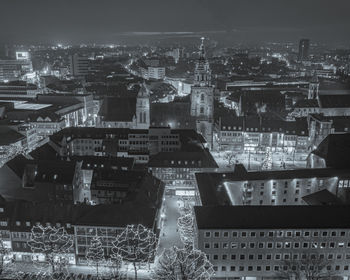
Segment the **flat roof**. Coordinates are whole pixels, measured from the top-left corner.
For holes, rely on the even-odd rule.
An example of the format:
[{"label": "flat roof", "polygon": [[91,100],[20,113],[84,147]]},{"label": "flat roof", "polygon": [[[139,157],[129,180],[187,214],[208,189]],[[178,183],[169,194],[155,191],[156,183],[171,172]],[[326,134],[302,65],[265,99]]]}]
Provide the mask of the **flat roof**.
[{"label": "flat roof", "polygon": [[27,103],[15,103],[14,106],[15,109],[22,110],[35,110],[35,111],[50,107],[53,105],[51,104],[45,104]]},{"label": "flat roof", "polygon": [[198,229],[324,229],[331,229],[336,228],[343,229],[350,228],[350,206],[335,206],[194,206],[194,212]]}]

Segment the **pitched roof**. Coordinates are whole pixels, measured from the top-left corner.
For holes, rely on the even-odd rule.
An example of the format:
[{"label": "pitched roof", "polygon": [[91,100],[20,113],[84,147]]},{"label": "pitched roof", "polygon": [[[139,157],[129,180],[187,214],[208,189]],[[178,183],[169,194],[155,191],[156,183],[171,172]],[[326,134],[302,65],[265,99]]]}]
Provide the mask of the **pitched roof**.
[{"label": "pitched roof", "polygon": [[325,159],[327,167],[344,168],[350,168],[350,133],[343,134],[329,134],[318,146],[316,150],[312,151],[312,153],[320,157]]},{"label": "pitched roof", "polygon": [[308,195],[307,195],[301,198],[309,205],[340,205],[343,203],[342,202],[337,196],[326,189],[324,189]]},{"label": "pitched roof", "polygon": [[5,146],[13,144],[21,140],[25,140],[25,136],[14,130],[5,125],[0,125],[0,146]]},{"label": "pitched roof", "polygon": [[350,107],[350,95],[320,95],[319,97],[320,103],[320,107],[323,108],[346,108]]},{"label": "pitched roof", "polygon": [[105,97],[102,104],[100,109],[99,114],[102,118],[103,121],[120,122],[132,122],[134,117],[136,114],[136,97]]}]

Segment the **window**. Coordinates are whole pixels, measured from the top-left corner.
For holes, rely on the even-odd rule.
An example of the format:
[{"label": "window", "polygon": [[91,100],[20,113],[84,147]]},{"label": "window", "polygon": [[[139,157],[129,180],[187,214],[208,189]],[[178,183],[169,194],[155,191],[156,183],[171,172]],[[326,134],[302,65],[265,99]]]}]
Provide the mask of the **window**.
[{"label": "window", "polygon": [[210,248],[210,243],[205,243],[204,246],[207,250],[208,249]]},{"label": "window", "polygon": [[238,233],[236,232],[232,232],[232,237],[237,237],[238,235]]},{"label": "window", "polygon": [[273,243],[272,242],[268,242],[267,244],[267,248],[270,249],[274,248],[273,247]]},{"label": "window", "polygon": [[213,259],[216,260],[218,260],[218,255],[213,255]]},{"label": "window", "polygon": [[214,249],[218,249],[219,247],[219,243],[213,243],[213,247]]},{"label": "window", "polygon": [[241,236],[243,237],[247,237],[247,232],[241,232]]},{"label": "window", "polygon": [[234,254],[231,255],[231,260],[236,260],[236,255]]},{"label": "window", "polygon": [[205,237],[208,238],[211,236],[211,232],[205,232]]},{"label": "window", "polygon": [[222,256],[222,260],[227,260],[227,255],[225,254],[223,255]]},{"label": "window", "polygon": [[235,266],[231,266],[230,269],[230,271],[235,271]]},{"label": "window", "polygon": [[222,266],[222,271],[226,271],[226,266]]},{"label": "window", "polygon": [[226,231],[227,232],[223,232],[223,237],[228,237],[229,235],[230,234]]},{"label": "window", "polygon": [[220,237],[220,232],[214,232],[214,237],[217,237],[215,238]]},{"label": "window", "polygon": [[222,244],[222,248],[224,249],[228,249],[228,244],[229,243],[225,242],[223,243]]},{"label": "window", "polygon": [[238,247],[238,243],[236,242],[231,242],[231,249],[237,249]]},{"label": "window", "polygon": [[245,260],[245,255],[241,254],[240,256],[240,260]]},{"label": "window", "polygon": [[246,243],[241,243],[241,249],[246,249],[247,246]]}]

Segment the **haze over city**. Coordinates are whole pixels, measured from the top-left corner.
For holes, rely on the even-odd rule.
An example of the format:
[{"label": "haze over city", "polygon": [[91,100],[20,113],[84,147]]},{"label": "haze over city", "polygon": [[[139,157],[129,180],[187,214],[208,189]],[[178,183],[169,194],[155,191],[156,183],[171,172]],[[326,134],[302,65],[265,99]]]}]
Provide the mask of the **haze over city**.
[{"label": "haze over city", "polygon": [[237,0],[233,1],[225,0],[214,1],[206,0],[181,0],[177,1],[161,0],[155,0],[141,1],[137,0],[125,1],[118,0],[114,1],[106,0],[47,1],[43,0],[28,1],[14,0],[2,0],[0,14],[2,23],[0,29],[1,39],[10,40],[15,43],[32,42],[42,42],[89,43],[93,42],[106,43],[115,43],[126,38],[121,35],[130,32],[197,32],[214,31],[227,32],[234,42],[258,42],[270,40],[279,41],[291,41],[303,37],[311,37],[315,41],[327,43],[349,43],[348,34],[350,23],[348,12],[350,5],[349,1],[345,0],[314,0],[305,1],[301,0],[289,1],[267,0]]}]

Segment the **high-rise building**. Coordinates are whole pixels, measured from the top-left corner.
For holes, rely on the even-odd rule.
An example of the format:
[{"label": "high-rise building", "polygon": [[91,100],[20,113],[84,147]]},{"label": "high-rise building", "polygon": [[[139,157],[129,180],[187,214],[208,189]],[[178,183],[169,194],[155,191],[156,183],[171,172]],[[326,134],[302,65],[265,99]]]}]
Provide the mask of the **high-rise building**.
[{"label": "high-rise building", "polygon": [[206,139],[208,143],[212,143],[212,125],[213,113],[214,89],[211,83],[211,71],[208,62],[206,58],[204,46],[204,38],[202,38],[202,42],[200,47],[200,51],[199,58],[196,64],[194,74],[194,84],[191,89],[191,115],[197,119],[196,127],[197,125],[197,132],[201,133]]},{"label": "high-rise building", "polygon": [[309,55],[310,40],[308,39],[301,39],[299,42],[299,49],[298,60],[300,61],[307,60]]},{"label": "high-rise building", "polygon": [[88,74],[89,66],[89,62],[88,57],[79,55],[80,54],[75,54],[70,57],[70,69],[71,75],[75,76],[76,77],[83,77],[87,75]]}]

